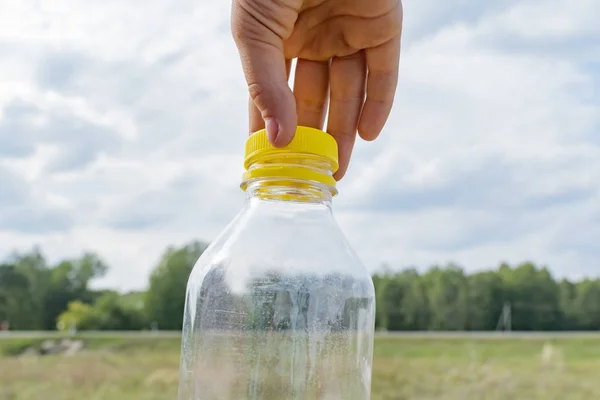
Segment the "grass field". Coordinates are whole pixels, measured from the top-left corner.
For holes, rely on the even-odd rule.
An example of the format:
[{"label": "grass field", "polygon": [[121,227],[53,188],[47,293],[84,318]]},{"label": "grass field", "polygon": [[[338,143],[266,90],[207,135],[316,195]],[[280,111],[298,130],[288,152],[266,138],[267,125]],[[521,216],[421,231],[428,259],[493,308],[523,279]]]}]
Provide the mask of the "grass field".
[{"label": "grass field", "polygon": [[[600,399],[600,338],[545,338],[495,339],[443,338],[409,338],[384,337],[376,339],[372,394],[372,400],[430,399],[443,400],[484,400],[491,399],[556,400]],[[20,357],[15,355],[41,339],[0,339],[0,400],[32,400],[119,399],[126,400],[175,399],[178,380],[179,338],[85,338],[86,350],[73,356]]]}]

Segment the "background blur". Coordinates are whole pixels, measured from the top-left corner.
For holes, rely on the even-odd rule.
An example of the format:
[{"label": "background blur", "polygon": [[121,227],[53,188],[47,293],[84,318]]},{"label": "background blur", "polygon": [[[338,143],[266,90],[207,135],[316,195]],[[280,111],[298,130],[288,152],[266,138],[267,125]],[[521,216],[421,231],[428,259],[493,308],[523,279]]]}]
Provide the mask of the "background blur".
[{"label": "background blur", "polygon": [[[237,53],[229,32],[229,2],[200,0],[84,1],[0,0],[0,330],[64,330],[61,337],[0,332],[0,399],[140,398],[173,398],[178,360],[178,335],[185,282],[194,259],[241,208],[244,194],[239,188],[247,123],[247,92]],[[348,173],[334,202],[335,215],[352,245],[374,275],[378,299],[377,329],[395,331],[455,330],[572,331],[600,330],[600,57],[600,3],[596,0],[406,1],[401,72],[395,108],[381,138],[372,143],[358,142]],[[519,334],[511,339],[485,335],[419,335],[382,336],[377,340],[373,395],[375,399],[599,399],[600,340],[593,335]],[[99,338],[91,332],[138,329],[175,331],[146,341],[121,335]],[[75,354],[72,358],[41,357],[48,353]],[[93,371],[82,375],[82,365]]]}]

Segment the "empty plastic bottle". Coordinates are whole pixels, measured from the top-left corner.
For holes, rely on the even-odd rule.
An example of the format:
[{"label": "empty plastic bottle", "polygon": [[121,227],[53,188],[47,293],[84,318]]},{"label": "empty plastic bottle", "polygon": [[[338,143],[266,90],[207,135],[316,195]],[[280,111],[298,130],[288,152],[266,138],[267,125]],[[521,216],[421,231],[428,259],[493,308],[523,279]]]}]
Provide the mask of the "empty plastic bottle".
[{"label": "empty plastic bottle", "polygon": [[337,190],[333,174],[338,167],[337,144],[331,135],[316,129],[299,127],[292,142],[282,149],[269,145],[265,131],[259,131],[248,138],[246,145],[245,172],[242,185],[247,194],[244,207],[235,219],[201,256],[189,277],[184,318],[179,395],[179,400],[307,400],[320,399],[343,400],[364,400],[370,398],[375,309],[374,287],[370,275],[349,245],[333,217],[331,201]]}]

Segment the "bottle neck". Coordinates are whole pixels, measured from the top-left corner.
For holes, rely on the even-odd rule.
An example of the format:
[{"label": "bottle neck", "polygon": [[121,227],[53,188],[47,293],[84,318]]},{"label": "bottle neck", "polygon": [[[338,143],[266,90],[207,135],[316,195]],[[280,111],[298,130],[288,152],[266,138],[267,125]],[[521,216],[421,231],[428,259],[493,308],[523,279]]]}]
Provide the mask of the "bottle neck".
[{"label": "bottle neck", "polygon": [[258,160],[251,162],[245,175],[242,186],[246,191],[248,199],[254,199],[311,204],[324,204],[330,207],[332,197],[337,194],[332,164],[323,158],[309,155],[287,154],[286,156],[276,155],[262,157]]},{"label": "bottle neck", "polygon": [[330,208],[332,200],[332,192],[329,186],[321,183],[303,180],[295,180],[276,178],[258,178],[249,183],[246,189],[246,195],[247,201],[260,200],[314,204],[316,205],[320,204],[325,205]]}]

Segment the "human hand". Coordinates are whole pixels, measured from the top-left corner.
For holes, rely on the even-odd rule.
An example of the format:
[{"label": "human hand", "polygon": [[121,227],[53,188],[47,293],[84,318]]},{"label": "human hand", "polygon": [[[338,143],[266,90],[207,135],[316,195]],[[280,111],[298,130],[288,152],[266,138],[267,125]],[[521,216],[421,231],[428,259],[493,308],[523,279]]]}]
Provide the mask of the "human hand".
[{"label": "human hand", "polygon": [[[327,109],[329,107],[327,130],[337,140],[339,151],[339,168],[334,177],[339,180],[345,174],[354,144],[357,130],[363,140],[375,140],[383,127],[391,110],[397,84],[403,12],[401,0],[233,0],[232,17],[232,32],[239,51],[250,95],[249,114],[251,133],[266,127],[270,142],[276,146],[285,146],[292,140],[297,124],[322,129]],[[293,92],[289,86],[290,60],[297,58]]]}]

